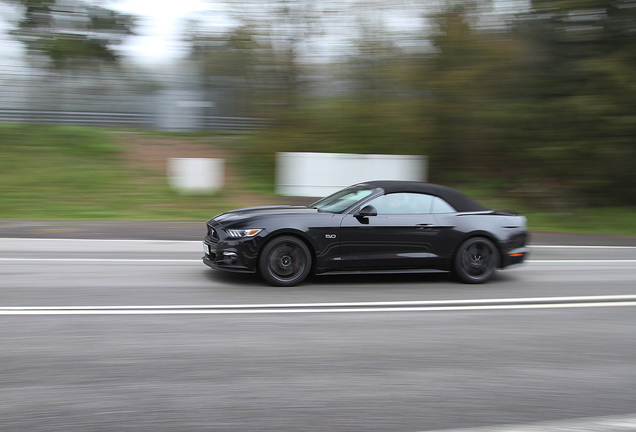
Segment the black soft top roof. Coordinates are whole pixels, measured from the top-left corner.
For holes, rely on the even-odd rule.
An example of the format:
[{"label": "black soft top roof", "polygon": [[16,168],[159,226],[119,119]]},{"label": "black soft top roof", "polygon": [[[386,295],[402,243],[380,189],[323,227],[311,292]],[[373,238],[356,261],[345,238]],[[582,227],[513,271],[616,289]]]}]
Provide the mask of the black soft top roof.
[{"label": "black soft top roof", "polygon": [[376,188],[382,188],[386,194],[401,192],[424,193],[440,197],[446,201],[459,212],[465,212],[482,211],[487,209],[458,190],[445,186],[429,183],[409,181],[396,181],[382,180],[380,181],[372,181],[361,183],[360,186],[364,185]]}]

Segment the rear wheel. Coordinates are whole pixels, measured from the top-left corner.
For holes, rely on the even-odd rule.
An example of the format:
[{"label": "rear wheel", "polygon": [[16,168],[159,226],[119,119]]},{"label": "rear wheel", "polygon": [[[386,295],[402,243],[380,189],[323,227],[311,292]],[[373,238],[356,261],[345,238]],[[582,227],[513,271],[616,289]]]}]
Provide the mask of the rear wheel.
[{"label": "rear wheel", "polygon": [[291,236],[281,236],[273,239],[264,247],[259,258],[259,272],[266,281],[275,286],[293,286],[303,281],[307,276],[311,270],[312,258],[308,247],[301,239]]},{"label": "rear wheel", "polygon": [[454,266],[455,274],[462,282],[476,284],[485,282],[493,276],[499,260],[498,251],[495,245],[488,239],[481,237],[475,237],[467,240],[460,246],[455,257]]}]

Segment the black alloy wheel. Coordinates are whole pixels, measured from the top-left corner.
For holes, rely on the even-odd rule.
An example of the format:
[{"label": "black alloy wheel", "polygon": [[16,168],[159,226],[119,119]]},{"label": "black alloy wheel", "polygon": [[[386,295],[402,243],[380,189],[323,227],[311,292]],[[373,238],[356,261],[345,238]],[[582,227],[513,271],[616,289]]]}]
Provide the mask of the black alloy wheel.
[{"label": "black alloy wheel", "polygon": [[266,281],[275,286],[293,286],[303,281],[308,275],[311,269],[312,259],[310,251],[306,244],[299,238],[291,236],[282,236],[272,239],[263,249],[259,258],[259,270],[261,275]]},{"label": "black alloy wheel", "polygon": [[456,255],[454,264],[455,274],[462,282],[476,284],[485,282],[493,276],[499,260],[499,254],[495,245],[488,239],[481,237],[474,237],[467,240],[460,246]]}]

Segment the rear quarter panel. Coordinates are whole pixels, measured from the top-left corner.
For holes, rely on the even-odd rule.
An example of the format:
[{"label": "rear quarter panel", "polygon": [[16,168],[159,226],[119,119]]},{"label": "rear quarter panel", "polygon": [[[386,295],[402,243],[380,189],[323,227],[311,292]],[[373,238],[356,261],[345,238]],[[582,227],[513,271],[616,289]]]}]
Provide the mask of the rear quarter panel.
[{"label": "rear quarter panel", "polygon": [[460,213],[453,214],[435,214],[436,218],[439,225],[444,227],[440,233],[444,250],[440,250],[440,255],[447,259],[452,259],[457,249],[466,239],[477,236],[483,236],[492,240],[497,246],[503,255],[513,249],[524,247],[527,239],[527,219],[523,216],[517,215]]}]

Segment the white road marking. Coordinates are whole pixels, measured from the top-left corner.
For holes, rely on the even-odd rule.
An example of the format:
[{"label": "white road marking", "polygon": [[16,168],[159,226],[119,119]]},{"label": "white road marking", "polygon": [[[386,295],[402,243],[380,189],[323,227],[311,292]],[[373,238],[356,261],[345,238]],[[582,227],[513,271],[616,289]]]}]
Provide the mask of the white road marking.
[{"label": "white road marking", "polygon": [[534,263],[539,264],[553,264],[551,263],[560,264],[575,264],[606,263],[636,263],[636,259],[597,259],[593,260],[589,259],[567,259],[563,260],[530,260],[523,262],[530,264]]},{"label": "white road marking", "polygon": [[630,415],[583,418],[570,419],[566,420],[547,421],[532,423],[509,425],[490,426],[439,430],[429,432],[543,432],[547,431],[552,432],[636,432],[636,414],[628,414]]},{"label": "white road marking", "polygon": [[520,305],[498,306],[428,307],[393,308],[317,309],[305,309],[251,310],[216,310],[194,309],[170,309],[164,310],[128,309],[122,310],[116,309],[110,310],[94,309],[72,310],[23,310],[17,311],[0,309],[0,316],[5,315],[172,315],[183,314],[213,315],[262,314],[319,313],[350,313],[373,312],[422,312],[445,311],[484,310],[544,309],[569,308],[613,307],[622,306],[636,306],[636,301],[632,302],[571,304],[553,305]]},{"label": "white road marking", "polygon": [[201,264],[203,260],[199,259],[136,259],[114,258],[0,258],[0,262],[6,261],[7,262],[15,261],[20,262],[20,261],[29,262],[80,262],[103,263],[166,263],[189,264]]},{"label": "white road marking", "polygon": [[[20,258],[0,257],[0,262],[18,262],[22,261],[27,262],[72,262],[119,263],[129,262],[133,263],[137,262],[142,263],[182,263],[189,264],[196,263],[200,264],[203,260],[199,259],[152,259],[130,258]],[[636,263],[636,259],[565,259],[543,260],[531,260],[524,261],[524,264],[579,264],[602,263]]]},{"label": "white road marking", "polygon": [[[166,240],[134,239],[88,239],[56,238],[0,238],[0,241],[5,240],[11,241],[42,242],[92,242],[90,243],[101,242],[113,243],[117,242],[130,243],[168,243],[193,244],[201,244],[204,236],[202,235],[200,240]],[[575,249],[636,249],[636,246],[605,246],[583,245],[537,245],[529,244],[528,247],[533,248],[539,248],[566,249],[570,248]]]},{"label": "white road marking", "polygon": [[528,247],[533,248],[542,248],[549,249],[547,248],[558,249],[636,249],[636,246],[603,246],[581,245],[528,245]]},{"label": "white road marking", "polygon": [[529,298],[419,301],[371,302],[280,304],[195,305],[115,306],[98,306],[0,307],[0,315],[157,315],[180,314],[241,314],[308,313],[395,312],[432,311],[497,310],[599,307],[636,306],[636,295],[608,295],[606,296],[545,297]]},{"label": "white road marking", "polygon": [[[0,263],[14,263],[45,262],[65,264],[63,263],[109,264],[160,264],[202,266],[202,259],[142,259],[108,258],[0,258]],[[601,264],[636,264],[636,260],[586,260],[583,259],[579,260],[528,260],[521,264],[522,267],[537,264],[557,265],[570,264],[578,265]],[[333,272],[331,275],[338,274]]]},{"label": "white road marking", "polygon": [[142,243],[179,243],[202,244],[204,235],[202,235],[200,240],[195,241],[189,240],[162,240],[140,239],[94,239],[52,238],[12,238],[10,237],[0,238],[0,240],[35,242],[107,242],[111,243],[114,242],[135,243],[133,242]]}]

